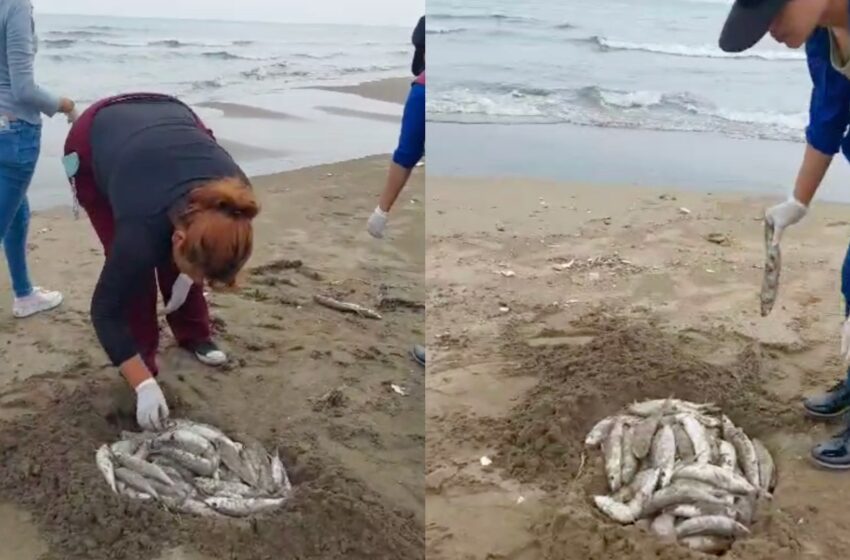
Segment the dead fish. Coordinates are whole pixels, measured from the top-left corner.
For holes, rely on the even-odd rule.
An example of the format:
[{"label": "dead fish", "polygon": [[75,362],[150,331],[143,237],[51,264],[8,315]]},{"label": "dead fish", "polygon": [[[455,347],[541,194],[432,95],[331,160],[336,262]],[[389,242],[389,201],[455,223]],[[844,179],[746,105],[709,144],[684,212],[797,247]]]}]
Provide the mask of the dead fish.
[{"label": "dead fish", "polygon": [[754,514],[756,507],[755,501],[750,497],[745,497],[741,496],[736,498],[732,508],[735,519],[746,526],[751,525],[754,519]]},{"label": "dead fish", "polygon": [[752,494],[757,490],[744,478],[739,476],[732,471],[715,465],[698,463],[697,464],[685,466],[677,470],[673,475],[674,479],[686,478],[707,483],[734,494]]},{"label": "dead fish", "polygon": [[705,427],[696,420],[692,415],[686,414],[677,415],[677,417],[691,441],[694,451],[694,460],[699,463],[708,463],[711,459],[711,449],[708,440],[708,435]]},{"label": "dead fish", "polygon": [[157,438],[156,442],[165,442],[172,443],[177,447],[195,455],[203,455],[209,452],[213,447],[212,443],[205,438],[190,430],[183,428],[180,428],[166,433]]},{"label": "dead fish", "polygon": [[727,517],[736,518],[736,512],[731,505],[708,503],[700,502],[702,503],[684,504],[680,504],[672,508],[665,511],[678,518],[689,518],[706,516],[711,515],[722,515]]},{"label": "dead fish", "polygon": [[585,446],[592,448],[599,446],[607,437],[615,421],[616,417],[614,416],[609,416],[596,423],[588,433],[585,440]]},{"label": "dead fish", "polygon": [[635,519],[638,518],[657,487],[662,474],[662,469],[653,469],[640,472],[640,478],[636,478],[637,485],[637,489],[632,499],[628,505]]},{"label": "dead fish", "polygon": [[204,503],[220,513],[233,517],[245,517],[254,514],[278,508],[285,502],[285,498],[243,498],[213,497],[204,499]]},{"label": "dead fish", "polygon": [[217,517],[224,517],[224,516],[203,502],[196,499],[190,498],[181,504],[177,509],[183,512],[198,516]]},{"label": "dead fish", "polygon": [[719,496],[719,492],[711,492],[694,485],[677,484],[679,485],[671,485],[662,489],[657,492],[649,499],[642,512],[642,516],[651,516],[667,508],[684,503],[704,502],[721,504],[725,502],[724,498]]},{"label": "dead fish", "polygon": [[174,426],[178,428],[184,428],[201,436],[213,443],[224,443],[241,451],[242,445],[232,440],[223,432],[217,428],[203,423],[192,422],[185,420],[174,420]]},{"label": "dead fish", "polygon": [[611,491],[617,492],[622,484],[622,442],[624,426],[622,422],[617,420],[612,427],[610,432],[603,444],[603,451],[606,475]]},{"label": "dead fish", "polygon": [[723,468],[732,472],[735,472],[735,468],[737,463],[737,454],[733,445],[729,442],[725,440],[720,440],[718,444],[719,461],[719,465]]},{"label": "dead fish", "polygon": [[270,465],[271,463],[271,474],[274,485],[278,488],[288,490],[285,486],[285,481],[287,478],[285,469],[279,455],[279,451],[275,451],[275,454],[271,456]]},{"label": "dead fish", "polygon": [[781,252],[778,244],[774,245],[772,241],[774,233],[774,227],[766,218],[764,224],[765,246],[765,259],[764,272],[760,296],[761,310],[761,316],[765,318],[771,311],[777,298],[779,285],[781,265]]},{"label": "dead fish", "polygon": [[126,484],[129,487],[139,492],[153,496],[158,498],[158,494],[147,479],[137,472],[124,467],[115,468],[115,473],[116,479],[120,480]]},{"label": "dead fish", "polygon": [[759,475],[760,489],[769,494],[773,491],[776,481],[776,471],[773,459],[769,451],[760,440],[753,438],[752,443],[757,459]]},{"label": "dead fish", "polygon": [[110,449],[108,445],[104,444],[96,451],[96,465],[106,480],[111,490],[117,493],[117,489],[114,469]]},{"label": "dead fish", "polygon": [[210,461],[204,458],[200,457],[179,449],[167,447],[157,449],[157,453],[169,458],[198,475],[210,477],[216,470],[215,465]]},{"label": "dead fish", "polygon": [[692,412],[691,415],[701,424],[708,429],[715,429],[721,427],[721,420],[717,417],[706,414],[699,412]]},{"label": "dead fish", "polygon": [[151,459],[151,461],[162,468],[165,473],[174,480],[192,481],[196,476],[196,474],[174,460],[167,457],[157,455]]},{"label": "dead fish", "polygon": [[689,462],[693,460],[695,455],[692,443],[689,437],[680,423],[677,422],[671,425],[671,427],[674,433],[677,456],[684,462]]},{"label": "dead fish", "polygon": [[178,481],[172,484],[164,484],[158,481],[159,480],[148,479],[148,481],[161,500],[168,498],[171,498],[177,500],[184,500],[194,493],[193,488],[187,484],[183,483],[182,481]]},{"label": "dead fish", "polygon": [[148,478],[155,480],[167,485],[172,485],[174,481],[156,464],[141,460],[134,456],[119,454],[115,454],[114,457],[117,463]]},{"label": "dead fish", "polygon": [[692,536],[740,537],[746,536],[750,533],[749,529],[735,520],[724,516],[715,515],[692,518],[684,521],[676,527],[677,538],[681,539]]},{"label": "dead fish", "polygon": [[239,449],[223,440],[218,440],[216,444],[221,461],[227,469],[237,475],[243,481],[251,486],[256,486],[258,482],[257,474],[244,463]]},{"label": "dead fish", "polygon": [[629,427],[624,428],[622,443],[622,458],[621,481],[621,485],[628,485],[633,481],[639,467],[638,462],[633,453],[633,428]]},{"label": "dead fish", "polygon": [[629,405],[628,410],[631,414],[643,417],[651,416],[661,410],[663,414],[674,414],[692,412],[706,414],[714,414],[719,412],[719,408],[713,403],[693,403],[676,399],[669,398],[667,399],[659,399],[649,400]]},{"label": "dead fish", "polygon": [[668,485],[672,477],[676,456],[675,436],[671,427],[665,424],[657,432],[652,442],[651,461],[653,466],[661,471],[659,483],[662,488]]},{"label": "dead fish", "polygon": [[610,518],[615,521],[622,524],[629,524],[634,522],[636,517],[631,508],[626,504],[619,502],[608,496],[597,495],[593,498],[596,506],[605,514]]},{"label": "dead fish", "polygon": [[135,500],[144,501],[151,500],[154,498],[149,494],[139,492],[129,487],[123,482],[117,482],[117,490],[120,495],[128,497]]},{"label": "dead fish", "polygon": [[257,492],[255,489],[245,484],[237,482],[231,482],[202,477],[196,477],[193,482],[196,488],[209,496],[219,496],[241,498],[256,496]]},{"label": "dead fish", "polygon": [[133,455],[131,456],[140,461],[146,461],[150,451],[151,446],[149,441],[144,441],[140,443]]},{"label": "dead fish", "polygon": [[663,408],[660,408],[657,412],[646,418],[636,425],[633,433],[632,450],[635,457],[640,460],[644,459],[650,452],[653,438],[663,415]]},{"label": "dead fish", "polygon": [[675,542],[676,538],[675,521],[675,517],[670,514],[662,513],[653,519],[651,526],[651,531],[663,542]]},{"label": "dead fish", "polygon": [[732,539],[726,538],[707,536],[694,536],[682,538],[679,542],[692,550],[708,554],[721,554],[727,551],[732,545]]},{"label": "dead fish", "polygon": [[127,455],[133,455],[139,448],[141,441],[130,439],[122,439],[110,445],[111,452],[120,453]]},{"label": "dead fish", "polygon": [[270,460],[264,446],[258,441],[249,439],[243,447],[243,455],[250,469],[256,473],[257,477],[257,487],[270,492],[275,490],[275,486],[272,477]]},{"label": "dead fish", "polygon": [[745,477],[753,487],[757,488],[761,487],[760,481],[759,464],[754,445],[747,435],[740,428],[735,428],[730,435],[730,438],[726,438],[724,429],[724,437],[735,447],[737,458]]}]

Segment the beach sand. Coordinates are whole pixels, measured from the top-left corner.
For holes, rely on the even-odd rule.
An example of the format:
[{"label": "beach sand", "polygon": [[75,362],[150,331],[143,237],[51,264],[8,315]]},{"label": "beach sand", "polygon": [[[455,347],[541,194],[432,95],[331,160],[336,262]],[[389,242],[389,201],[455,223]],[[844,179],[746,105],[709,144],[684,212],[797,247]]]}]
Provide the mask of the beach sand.
[{"label": "beach sand", "polygon": [[674,395],[695,401],[716,400],[736,424],[767,443],[778,464],[779,484],[773,501],[760,510],[751,537],[737,541],[726,557],[740,560],[840,558],[850,543],[847,474],[820,471],[807,460],[811,446],[841,429],[805,419],[799,402],[804,395],[829,387],[845,370],[838,355],[843,306],[839,290],[839,272],[850,235],[850,205],[816,204],[808,218],[785,235],[779,298],[771,316],[759,316],[759,293],[764,259],[762,211],[771,200],[733,194],[713,195],[644,188],[592,186],[526,180],[430,178],[427,199],[428,372],[426,378],[426,511],[428,559],[588,560],[697,559],[705,556],[662,544],[637,528],[617,526],[595,510],[590,498],[606,489],[598,452],[588,452],[582,469],[583,437],[595,422],[633,400]]},{"label": "beach sand", "polygon": [[398,78],[390,78],[361,83],[356,85],[348,86],[333,86],[314,88],[329,91],[353,94],[372,99],[383,101],[396,103],[406,98],[410,89],[413,77],[400,77]]},{"label": "beach sand", "polygon": [[[154,506],[135,503],[113,496],[93,463],[95,449],[132,426],[133,396],[96,341],[87,310],[104,257],[85,215],[75,222],[66,208],[38,214],[32,220],[31,269],[40,285],[63,290],[66,300],[60,310],[23,321],[12,320],[9,303],[0,309],[0,465],[0,560],[191,560],[299,558],[396,559],[424,558],[424,372],[408,355],[411,345],[424,341],[424,171],[418,170],[398,201],[384,242],[371,239],[364,228],[384,183],[389,156],[382,155],[253,179],[263,209],[256,221],[257,241],[245,283],[238,293],[210,295],[217,339],[231,355],[231,364],[221,369],[206,368],[176,346],[163,320],[160,377],[174,416],[206,421],[232,434],[246,433],[261,440],[271,450],[279,447],[296,489],[285,509],[248,523],[225,523],[170,514]],[[379,309],[382,321],[334,312],[312,302],[317,293]],[[6,274],[2,274],[0,291],[10,294]],[[405,388],[407,397],[394,393],[391,383]]]}]

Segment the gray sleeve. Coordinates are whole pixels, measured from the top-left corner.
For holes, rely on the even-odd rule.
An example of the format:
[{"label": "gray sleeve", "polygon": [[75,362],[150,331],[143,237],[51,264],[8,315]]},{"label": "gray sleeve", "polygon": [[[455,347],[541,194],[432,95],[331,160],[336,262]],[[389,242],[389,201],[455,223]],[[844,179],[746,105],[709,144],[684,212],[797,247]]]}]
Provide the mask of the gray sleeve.
[{"label": "gray sleeve", "polygon": [[60,105],[60,98],[41,88],[35,82],[33,69],[35,53],[32,7],[30,1],[14,1],[8,10],[6,36],[6,49],[12,92],[16,102],[37,108],[40,112],[50,117],[57,113]]}]

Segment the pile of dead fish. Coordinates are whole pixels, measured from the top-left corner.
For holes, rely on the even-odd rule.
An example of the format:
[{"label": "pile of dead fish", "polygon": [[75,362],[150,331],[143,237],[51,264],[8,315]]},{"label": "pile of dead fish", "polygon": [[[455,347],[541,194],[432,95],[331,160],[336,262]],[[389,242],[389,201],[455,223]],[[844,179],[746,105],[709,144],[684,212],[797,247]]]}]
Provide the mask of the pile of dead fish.
[{"label": "pile of dead fish", "polygon": [[709,403],[698,404],[674,399],[660,399],[631,404],[622,414],[608,417],[597,423],[588,434],[585,443],[589,447],[602,449],[606,476],[611,495],[594,496],[594,502],[601,511],[615,521],[624,524],[643,524],[663,540],[674,542],[702,552],[721,554],[729,549],[734,539],[747,536],[759,501],[770,497],[776,484],[776,472],[772,456],[759,440],[751,439],[714,405]]},{"label": "pile of dead fish", "polygon": [[236,442],[215,427],[185,420],[173,420],[163,432],[122,432],[122,439],[110,445],[105,444],[96,451],[96,464],[111,489],[117,494],[138,500],[156,500],[172,511],[204,516],[246,517],[279,508],[287,500],[292,487],[277,451],[271,456],[258,441]]}]

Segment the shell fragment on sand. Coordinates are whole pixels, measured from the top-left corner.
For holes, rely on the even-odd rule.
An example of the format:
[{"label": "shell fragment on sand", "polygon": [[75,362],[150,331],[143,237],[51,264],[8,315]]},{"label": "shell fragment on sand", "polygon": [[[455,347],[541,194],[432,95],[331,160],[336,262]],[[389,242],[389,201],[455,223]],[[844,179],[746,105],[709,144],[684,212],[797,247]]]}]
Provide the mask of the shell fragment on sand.
[{"label": "shell fragment on sand", "polygon": [[279,454],[270,455],[259,441],[251,440],[244,445],[229,438],[217,428],[184,420],[171,421],[163,432],[122,433],[122,439],[110,445],[103,444],[95,453],[95,463],[111,490],[122,496],[135,500],[159,502],[171,511],[203,516],[243,518],[280,508],[289,496],[292,487]]}]

